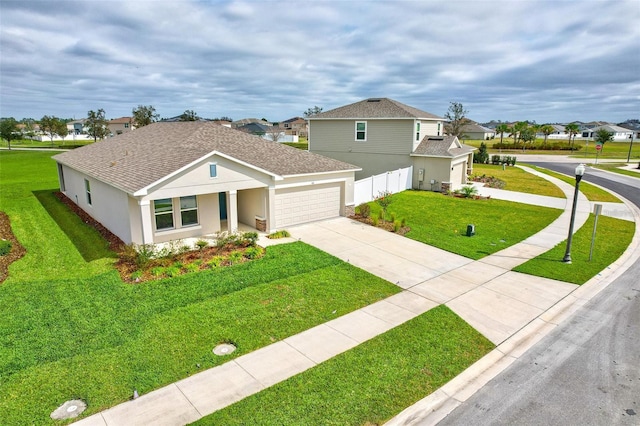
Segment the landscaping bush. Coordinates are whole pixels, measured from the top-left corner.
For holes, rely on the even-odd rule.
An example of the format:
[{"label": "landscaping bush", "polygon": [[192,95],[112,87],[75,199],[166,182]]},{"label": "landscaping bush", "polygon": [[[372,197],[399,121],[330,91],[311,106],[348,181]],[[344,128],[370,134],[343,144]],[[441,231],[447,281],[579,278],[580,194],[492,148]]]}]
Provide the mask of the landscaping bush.
[{"label": "landscaping bush", "polygon": [[252,247],[255,246],[259,237],[257,232],[246,232],[243,234],[243,238],[246,244]]},{"label": "landscaping bush", "polygon": [[268,235],[267,238],[272,239],[278,239],[283,238],[290,237],[290,233],[286,230],[279,230],[281,231],[277,231]]},{"label": "landscaping bush", "polygon": [[491,158],[491,163],[495,165],[499,165],[501,162],[501,156],[499,155],[492,155]]},{"label": "landscaping bush", "polygon": [[228,255],[228,260],[230,264],[236,264],[242,261],[243,257],[244,257],[242,252],[237,250],[232,252]]},{"label": "landscaping bush", "polygon": [[207,263],[207,265],[213,269],[222,266],[225,260],[225,257],[221,256],[213,256]]},{"label": "landscaping bush", "polygon": [[245,256],[249,259],[254,259],[258,258],[262,256],[264,252],[263,248],[258,246],[254,246],[245,250]]},{"label": "landscaping bush", "polygon": [[356,214],[357,214],[364,218],[368,218],[370,215],[371,208],[369,204],[367,203],[363,203],[358,206],[355,209]]},{"label": "landscaping bush", "polygon": [[11,250],[12,245],[10,241],[6,240],[0,240],[0,256],[3,256],[9,254]]}]

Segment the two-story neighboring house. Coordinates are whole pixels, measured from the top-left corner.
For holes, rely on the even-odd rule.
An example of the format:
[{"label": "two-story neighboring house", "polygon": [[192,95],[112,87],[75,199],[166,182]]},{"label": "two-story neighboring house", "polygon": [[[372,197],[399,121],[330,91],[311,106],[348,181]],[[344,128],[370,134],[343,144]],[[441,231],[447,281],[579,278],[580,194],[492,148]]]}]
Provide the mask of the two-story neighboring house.
[{"label": "two-story neighboring house", "polygon": [[280,122],[280,127],[284,129],[287,135],[296,135],[306,137],[308,133],[308,123],[304,118],[300,117],[294,117]]},{"label": "two-story neighboring house", "polygon": [[357,165],[363,169],[356,173],[356,180],[398,169],[413,166],[412,186],[417,189],[431,189],[436,190],[455,189],[465,184],[467,175],[471,170],[474,148],[461,144],[457,138],[444,136],[444,118],[387,98],[372,98],[337,108],[309,117],[309,151]]},{"label": "two-story neighboring house", "polygon": [[117,135],[125,133],[131,131],[136,127],[133,124],[133,117],[120,117],[122,118],[113,119],[108,122],[108,127],[112,135]]}]

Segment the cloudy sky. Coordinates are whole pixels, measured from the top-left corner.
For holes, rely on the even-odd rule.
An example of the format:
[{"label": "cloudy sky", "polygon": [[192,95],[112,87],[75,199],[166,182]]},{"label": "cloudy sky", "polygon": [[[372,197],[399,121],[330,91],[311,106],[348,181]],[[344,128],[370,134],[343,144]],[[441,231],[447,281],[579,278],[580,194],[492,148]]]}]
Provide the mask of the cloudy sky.
[{"label": "cloudy sky", "polygon": [[255,117],[278,121],[299,115],[314,104],[328,110],[369,97],[388,97],[438,115],[444,115],[451,101],[461,102],[475,121],[536,119],[537,123],[600,120],[619,122],[629,118],[640,118],[640,0],[468,1],[373,1],[355,0],[333,1],[179,1],[128,1],[106,0],[64,1],[0,0],[0,116],[40,118],[44,115],[81,118],[91,109],[103,108],[108,118],[128,116],[136,105],[153,105],[162,117],[172,117],[190,109],[207,118],[229,116],[234,119]]}]

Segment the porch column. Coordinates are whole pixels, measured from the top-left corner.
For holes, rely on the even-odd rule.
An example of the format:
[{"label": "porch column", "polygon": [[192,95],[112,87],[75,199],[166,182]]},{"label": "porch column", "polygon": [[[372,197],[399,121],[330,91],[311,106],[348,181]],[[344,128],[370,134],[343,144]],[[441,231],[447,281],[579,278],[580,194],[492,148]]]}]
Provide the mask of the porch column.
[{"label": "porch column", "polygon": [[228,199],[228,212],[227,212],[228,230],[231,232],[236,232],[238,229],[238,218],[237,195],[237,190],[231,190],[227,193],[229,194]]},{"label": "porch column", "polygon": [[140,207],[141,221],[142,244],[153,244],[153,229],[151,220],[152,214],[151,216],[150,200],[137,200]]},{"label": "porch column", "polygon": [[271,232],[275,231],[275,225],[276,221],[275,214],[275,186],[270,186],[266,189],[267,193],[267,201],[266,199],[267,205],[266,213],[267,225],[267,232]]}]

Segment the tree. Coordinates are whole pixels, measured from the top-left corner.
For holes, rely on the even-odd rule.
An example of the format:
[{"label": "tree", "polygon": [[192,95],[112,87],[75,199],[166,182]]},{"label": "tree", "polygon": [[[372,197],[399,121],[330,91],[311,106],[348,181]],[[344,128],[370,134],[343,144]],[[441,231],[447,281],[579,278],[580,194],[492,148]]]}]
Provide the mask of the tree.
[{"label": "tree", "polygon": [[53,142],[53,138],[56,133],[55,131],[58,120],[55,116],[44,115],[40,121],[40,127],[41,131],[48,134],[52,144]]},{"label": "tree", "polygon": [[510,128],[508,124],[504,123],[500,124],[498,124],[495,129],[496,133],[499,133],[500,135],[500,142],[502,145],[503,139],[503,137],[504,133],[508,133],[510,132]]},{"label": "tree", "polygon": [[555,131],[555,128],[549,124],[545,124],[547,125],[543,125],[539,128],[540,132],[544,134],[544,144],[546,145],[548,137],[551,134]]},{"label": "tree", "polygon": [[11,140],[17,139],[17,135],[18,131],[17,122],[12,116],[8,118],[3,118],[0,122],[0,136],[7,141],[8,145],[8,149],[11,150]]},{"label": "tree", "polygon": [[306,118],[319,114],[323,111],[323,108],[321,107],[315,106],[312,108],[308,108],[303,114],[305,118]]},{"label": "tree", "polygon": [[110,132],[108,127],[108,123],[105,117],[105,112],[101,107],[97,112],[92,110],[88,111],[87,115],[87,119],[85,124],[88,130],[89,135],[93,136],[95,143],[99,139],[103,139],[108,136]]},{"label": "tree", "polygon": [[511,136],[513,136],[514,140],[514,144],[518,145],[517,144],[521,138],[521,135],[524,130],[525,132],[528,127],[528,123],[525,121],[519,121],[514,124],[511,128]]},{"label": "tree", "polygon": [[445,130],[449,135],[459,137],[462,132],[462,127],[470,121],[470,120],[466,118],[467,110],[465,110],[462,104],[457,102],[451,102],[448,111],[443,115],[449,122],[445,126]]},{"label": "tree", "polygon": [[139,128],[148,125],[154,122],[158,121],[160,115],[155,112],[155,108],[151,105],[147,106],[141,105],[136,108],[132,109],[133,121],[134,127]]},{"label": "tree", "polygon": [[569,135],[569,141],[571,148],[572,151],[573,149],[573,145],[575,141],[575,137],[579,132],[579,127],[577,123],[570,123],[565,126],[565,133]]},{"label": "tree", "polygon": [[275,126],[270,126],[266,133],[267,134],[271,141],[278,142],[281,138],[283,133],[282,131],[279,127]]},{"label": "tree", "polygon": [[489,157],[489,156],[486,143],[482,142],[480,145],[478,152],[474,155],[473,160],[476,163],[484,164],[488,163]]},{"label": "tree", "polygon": [[54,133],[60,137],[63,141],[64,144],[64,138],[68,135],[68,131],[66,123],[61,119],[56,119],[54,124],[53,131]]},{"label": "tree", "polygon": [[179,121],[198,121],[200,118],[194,110],[185,110],[183,114],[180,115]]},{"label": "tree", "polygon": [[523,152],[525,149],[525,145],[528,143],[532,144],[535,140],[538,126],[534,125],[531,125],[527,124],[527,126],[523,128],[520,132],[520,139],[523,143]]},{"label": "tree", "polygon": [[595,132],[594,137],[594,141],[598,144],[604,145],[607,142],[613,141],[613,134],[611,133],[607,130],[603,128],[600,128]]}]

